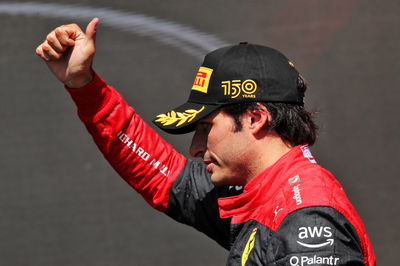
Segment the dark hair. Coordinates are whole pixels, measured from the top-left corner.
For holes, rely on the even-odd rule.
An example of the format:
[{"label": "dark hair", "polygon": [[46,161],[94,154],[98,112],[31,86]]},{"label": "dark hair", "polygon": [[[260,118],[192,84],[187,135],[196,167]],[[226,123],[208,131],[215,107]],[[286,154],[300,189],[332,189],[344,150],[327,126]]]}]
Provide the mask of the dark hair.
[{"label": "dark hair", "polygon": [[[232,117],[235,122],[235,131],[239,131],[242,129],[241,116],[248,110],[256,110],[260,108],[258,104],[264,105],[270,113],[273,119],[266,126],[266,130],[273,130],[285,141],[294,146],[302,144],[307,144],[312,145],[315,143],[317,136],[317,127],[313,120],[314,113],[309,112],[302,106],[297,104],[283,103],[250,102],[249,102],[245,102],[241,103],[228,105],[221,108],[221,110]],[[298,89],[303,95],[307,88],[307,85],[303,78],[299,75],[298,82]]]}]

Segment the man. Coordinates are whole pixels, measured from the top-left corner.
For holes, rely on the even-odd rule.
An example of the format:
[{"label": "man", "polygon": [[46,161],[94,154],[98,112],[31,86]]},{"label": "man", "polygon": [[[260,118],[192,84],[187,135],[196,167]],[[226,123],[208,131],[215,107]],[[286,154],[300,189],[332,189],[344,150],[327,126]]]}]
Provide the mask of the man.
[{"label": "man", "polygon": [[190,225],[203,232],[230,251],[227,265],[375,265],[375,256],[363,225],[340,185],[329,172],[318,165],[308,149],[316,139],[316,127],[307,111],[303,108],[303,98],[306,85],[292,63],[281,53],[268,47],[244,43],[219,49],[208,54],[197,74],[187,103],[156,117],[154,123],[163,130],[175,134],[195,131],[190,150],[191,156],[203,158],[203,164],[185,158],[178,153],[146,124],[112,87],[108,86],[92,69],[92,63],[95,52],[95,36],[98,19],[93,19],[88,25],[85,33],[75,24],[62,26],[52,31],[35,52],[44,59],[54,74],[66,87],[78,107],[78,114],[106,158],[118,173],[154,207],[180,222]]}]

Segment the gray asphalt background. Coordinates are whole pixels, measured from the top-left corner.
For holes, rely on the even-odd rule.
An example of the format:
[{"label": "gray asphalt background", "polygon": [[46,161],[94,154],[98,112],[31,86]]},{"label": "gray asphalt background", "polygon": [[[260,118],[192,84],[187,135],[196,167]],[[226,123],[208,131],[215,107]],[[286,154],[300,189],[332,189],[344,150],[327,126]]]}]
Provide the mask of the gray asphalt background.
[{"label": "gray asphalt background", "polygon": [[[162,214],[151,209],[107,164],[76,116],[76,110],[68,95],[35,54],[35,50],[49,31],[61,24],[75,22],[74,18],[48,18],[36,15],[8,15],[0,12],[0,148],[0,265],[8,266],[171,265],[224,265],[227,252],[195,230],[176,223]],[[170,0],[100,1],[86,0],[79,2],[90,7],[102,7],[147,15],[175,22],[215,36],[227,43],[236,43],[244,40],[278,48],[290,57],[311,85],[306,99],[308,108],[319,111],[318,122],[320,129],[319,141],[312,149],[319,163],[334,173],[362,217],[374,247],[379,265],[398,265],[400,247],[399,220],[399,120],[398,116],[400,55],[400,2],[396,0],[372,1],[350,0],[344,1],[328,0],[233,0],[229,1],[211,0],[194,1],[186,0]],[[95,69],[107,82],[117,88],[148,122],[153,116],[185,101],[201,60],[150,37],[145,37],[101,25],[98,31],[98,50],[95,60]],[[186,154],[191,135],[183,136],[164,136],[181,152]],[[79,21],[81,26],[86,27],[88,21]],[[72,4],[67,0],[56,3]]]}]

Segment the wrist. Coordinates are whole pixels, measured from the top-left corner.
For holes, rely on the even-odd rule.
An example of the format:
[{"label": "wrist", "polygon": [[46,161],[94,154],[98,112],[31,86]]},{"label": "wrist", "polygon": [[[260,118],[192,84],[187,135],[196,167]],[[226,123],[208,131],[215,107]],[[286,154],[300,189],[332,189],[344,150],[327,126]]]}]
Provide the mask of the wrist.
[{"label": "wrist", "polygon": [[64,83],[65,86],[72,89],[78,89],[83,87],[90,83],[93,80],[94,76],[94,71],[91,69],[89,72],[82,74],[78,76],[73,77]]}]

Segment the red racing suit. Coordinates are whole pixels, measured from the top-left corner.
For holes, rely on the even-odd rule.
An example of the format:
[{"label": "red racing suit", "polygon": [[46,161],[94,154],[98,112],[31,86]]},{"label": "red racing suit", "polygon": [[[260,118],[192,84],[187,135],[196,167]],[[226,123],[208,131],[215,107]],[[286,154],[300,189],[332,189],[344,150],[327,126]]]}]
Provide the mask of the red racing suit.
[{"label": "red racing suit", "polygon": [[95,75],[92,82],[80,89],[68,89],[78,108],[78,114],[106,159],[125,181],[144,197],[151,206],[178,221],[194,227],[216,241],[230,252],[226,265],[286,265],[295,266],[318,265],[375,265],[374,253],[362,222],[339,184],[329,172],[318,165],[315,161],[306,145],[295,147],[276,162],[251,180],[242,190],[235,187],[215,187],[211,182],[204,164],[186,158],[177,152],[146,124],[124,100],[118,92],[104,82],[99,76]]}]

